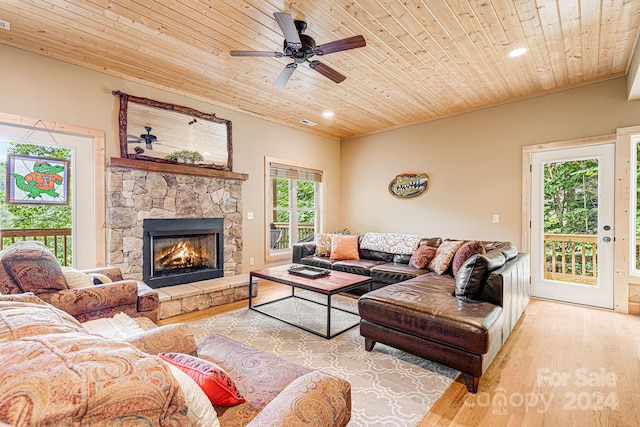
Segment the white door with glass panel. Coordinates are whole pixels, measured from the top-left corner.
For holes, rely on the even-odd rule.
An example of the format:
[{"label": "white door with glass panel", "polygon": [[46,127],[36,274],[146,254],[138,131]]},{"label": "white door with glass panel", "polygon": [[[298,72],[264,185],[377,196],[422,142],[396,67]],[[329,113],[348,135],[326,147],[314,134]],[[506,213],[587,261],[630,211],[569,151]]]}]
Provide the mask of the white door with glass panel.
[{"label": "white door with glass panel", "polygon": [[531,198],[531,257],[532,295],[536,297],[613,309],[614,254],[613,232],[614,210],[614,165],[615,149],[613,143],[532,153]]}]

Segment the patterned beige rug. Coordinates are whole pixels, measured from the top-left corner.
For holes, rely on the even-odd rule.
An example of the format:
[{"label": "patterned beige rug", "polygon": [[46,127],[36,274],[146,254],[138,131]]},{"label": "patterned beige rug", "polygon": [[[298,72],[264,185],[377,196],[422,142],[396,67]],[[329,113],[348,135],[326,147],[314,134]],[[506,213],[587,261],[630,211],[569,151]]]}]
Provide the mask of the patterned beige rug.
[{"label": "patterned beige rug", "polygon": [[[290,361],[327,372],[350,381],[352,388],[352,419],[348,426],[416,426],[457,376],[456,371],[378,343],[372,352],[365,352],[364,341],[356,327],[330,340],[322,338],[260,313],[247,309],[242,309],[190,323],[196,339],[213,332],[224,335],[246,344],[277,355]],[[326,308],[296,299],[289,299],[270,306],[265,306],[271,313],[301,322],[314,329],[323,327],[326,322]],[[355,298],[335,298],[335,305],[355,310]],[[337,323],[353,324],[354,316],[335,313],[334,317]],[[341,326],[332,324],[332,330]]]}]

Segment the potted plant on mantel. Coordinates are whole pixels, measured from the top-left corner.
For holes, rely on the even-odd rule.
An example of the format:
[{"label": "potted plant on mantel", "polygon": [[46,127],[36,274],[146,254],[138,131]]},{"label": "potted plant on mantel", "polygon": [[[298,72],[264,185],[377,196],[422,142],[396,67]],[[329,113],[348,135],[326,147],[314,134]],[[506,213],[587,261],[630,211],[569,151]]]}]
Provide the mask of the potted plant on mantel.
[{"label": "potted plant on mantel", "polygon": [[204,160],[204,157],[200,153],[196,151],[184,150],[178,150],[167,155],[164,159],[172,160],[184,163],[188,163],[192,164]]}]

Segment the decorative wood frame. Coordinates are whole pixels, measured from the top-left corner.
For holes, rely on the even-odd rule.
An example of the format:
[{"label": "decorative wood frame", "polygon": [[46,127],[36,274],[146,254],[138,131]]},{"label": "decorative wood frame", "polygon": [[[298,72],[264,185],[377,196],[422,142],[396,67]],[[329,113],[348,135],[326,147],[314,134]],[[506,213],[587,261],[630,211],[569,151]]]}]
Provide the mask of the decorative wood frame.
[{"label": "decorative wood frame", "polygon": [[[191,108],[134,96],[117,91],[113,91],[112,94],[120,97],[119,116],[119,138],[121,158],[125,158],[150,161],[164,163],[177,164],[177,161],[161,158],[132,153],[129,153],[128,134],[128,121],[129,103],[134,103],[174,112],[185,116],[184,123],[191,125],[195,123],[199,120],[204,120],[225,126],[226,130],[226,161],[219,163],[208,163],[188,164],[188,166],[195,167],[216,169],[227,171],[232,171],[232,160],[233,156],[232,141],[232,122],[227,120],[216,117],[215,113],[211,114],[207,114]],[[205,147],[206,143],[204,141],[202,147]],[[148,124],[153,128],[153,123]],[[179,141],[175,144],[181,145]]]}]

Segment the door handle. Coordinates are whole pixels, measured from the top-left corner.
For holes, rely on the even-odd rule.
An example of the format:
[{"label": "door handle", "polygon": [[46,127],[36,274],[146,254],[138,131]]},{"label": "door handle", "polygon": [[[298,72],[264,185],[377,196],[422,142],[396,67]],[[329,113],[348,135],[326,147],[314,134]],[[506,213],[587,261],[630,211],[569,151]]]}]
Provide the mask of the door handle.
[{"label": "door handle", "polygon": [[611,238],[607,236],[608,237],[604,237],[603,240],[605,242],[610,242],[611,240]]}]

